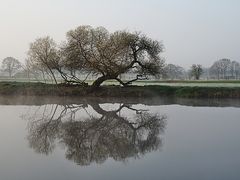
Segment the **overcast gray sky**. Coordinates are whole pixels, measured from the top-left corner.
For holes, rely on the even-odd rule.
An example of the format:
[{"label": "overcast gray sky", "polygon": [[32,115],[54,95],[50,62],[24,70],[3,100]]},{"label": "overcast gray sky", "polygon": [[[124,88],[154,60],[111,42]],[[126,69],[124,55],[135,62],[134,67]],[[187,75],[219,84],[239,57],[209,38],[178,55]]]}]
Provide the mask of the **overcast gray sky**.
[{"label": "overcast gray sky", "polygon": [[216,60],[220,58],[229,58],[233,60],[240,61],[240,0],[0,0],[0,60],[8,56],[12,56],[23,62],[30,43],[39,37],[49,35],[58,42],[65,40],[65,35],[67,31],[81,25],[103,26],[112,31],[123,29],[131,31],[141,31],[153,38],[163,42],[166,49],[163,55],[168,63],[178,64],[184,67],[188,67],[194,63],[199,63],[205,66],[209,66]]}]

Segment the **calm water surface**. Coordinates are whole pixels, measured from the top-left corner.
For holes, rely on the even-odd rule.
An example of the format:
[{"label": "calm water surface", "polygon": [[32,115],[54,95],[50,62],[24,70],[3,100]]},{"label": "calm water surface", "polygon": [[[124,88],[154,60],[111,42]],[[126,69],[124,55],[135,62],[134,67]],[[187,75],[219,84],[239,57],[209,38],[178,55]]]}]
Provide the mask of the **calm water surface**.
[{"label": "calm water surface", "polygon": [[0,180],[40,180],[44,179],[57,180],[73,180],[81,179],[85,180],[130,179],[144,180],[149,179],[182,179],[233,180],[240,179],[240,112],[238,101],[228,100],[217,101],[207,100],[157,100],[141,101],[137,102],[106,100],[97,101],[93,100],[79,100],[71,101],[67,99],[61,100],[50,100],[42,102],[42,99],[27,100],[23,97],[20,101],[15,98],[0,97],[0,141],[1,145],[0,152]]}]

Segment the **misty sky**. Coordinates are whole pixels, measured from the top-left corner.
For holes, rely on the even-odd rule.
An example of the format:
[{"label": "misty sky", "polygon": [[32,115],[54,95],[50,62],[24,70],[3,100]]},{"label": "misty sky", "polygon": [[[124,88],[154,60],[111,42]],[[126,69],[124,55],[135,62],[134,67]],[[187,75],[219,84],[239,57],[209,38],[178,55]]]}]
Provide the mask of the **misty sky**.
[{"label": "misty sky", "polygon": [[40,37],[48,35],[55,39],[58,42],[65,40],[65,35],[67,31],[81,25],[103,26],[112,31],[124,29],[131,31],[141,31],[153,38],[162,41],[166,49],[163,55],[166,59],[166,63],[172,63],[187,67],[194,63],[199,63],[205,66],[209,66],[216,60],[220,58],[229,58],[233,60],[240,61],[240,0],[0,0],[0,60],[8,56],[12,56],[24,62],[29,45],[29,43]]}]

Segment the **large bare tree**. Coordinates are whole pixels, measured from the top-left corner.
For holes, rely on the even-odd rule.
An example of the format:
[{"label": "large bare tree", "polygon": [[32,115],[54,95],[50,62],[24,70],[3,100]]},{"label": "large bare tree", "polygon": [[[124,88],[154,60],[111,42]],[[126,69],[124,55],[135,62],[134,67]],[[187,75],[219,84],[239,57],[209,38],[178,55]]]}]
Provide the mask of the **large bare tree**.
[{"label": "large bare tree", "polygon": [[[67,42],[64,49],[68,57],[67,59],[68,65],[78,68],[79,67],[99,76],[93,83],[92,87],[98,87],[105,81],[111,79],[115,79],[123,85],[125,86],[137,80],[142,76],[151,75],[155,76],[160,74],[163,67],[164,61],[161,59],[160,54],[163,50],[163,46],[157,41],[155,41],[140,33],[131,33],[124,31],[117,31],[113,33],[109,33],[104,27],[93,28],[90,26],[82,26],[70,31],[67,34]],[[136,79],[127,82],[123,82],[120,78],[120,75],[131,70],[137,73]]]}]

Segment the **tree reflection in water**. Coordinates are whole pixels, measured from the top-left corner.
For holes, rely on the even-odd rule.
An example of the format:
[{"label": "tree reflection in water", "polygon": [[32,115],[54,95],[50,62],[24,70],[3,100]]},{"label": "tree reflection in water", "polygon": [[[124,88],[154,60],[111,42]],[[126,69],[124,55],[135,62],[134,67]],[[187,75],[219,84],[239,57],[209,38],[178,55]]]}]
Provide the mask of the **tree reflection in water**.
[{"label": "tree reflection in water", "polygon": [[55,147],[59,142],[66,150],[66,158],[75,162],[80,165],[89,165],[92,163],[102,163],[109,158],[112,158],[117,161],[126,161],[129,157],[138,158],[145,154],[145,153],[158,150],[162,146],[162,141],[159,135],[164,131],[166,123],[166,116],[151,113],[145,110],[131,108],[132,106],[124,104],[120,104],[115,110],[106,110],[96,103],[86,105],[46,105],[40,107],[32,113],[31,113],[22,117],[29,119],[29,123],[28,127],[29,133],[27,138],[31,147],[38,153],[47,154],[52,153]]}]

